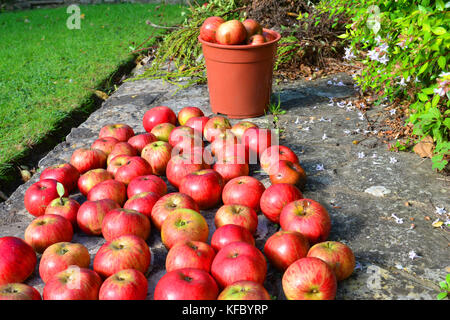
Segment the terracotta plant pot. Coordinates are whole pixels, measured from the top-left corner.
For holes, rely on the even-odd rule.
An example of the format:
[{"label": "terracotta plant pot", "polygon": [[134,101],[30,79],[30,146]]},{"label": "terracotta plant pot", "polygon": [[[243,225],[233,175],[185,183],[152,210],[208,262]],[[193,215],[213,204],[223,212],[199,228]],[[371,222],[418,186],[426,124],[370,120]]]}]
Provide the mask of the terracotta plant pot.
[{"label": "terracotta plant pot", "polygon": [[254,45],[223,45],[204,41],[200,37],[198,38],[202,45],[203,54],[206,62],[207,79],[212,111],[217,114],[222,114],[232,118],[249,118],[264,115],[270,102],[270,98],[272,91],[272,79],[275,57],[277,49],[277,44],[281,37],[280,34],[272,30],[264,29],[264,31],[272,36],[272,40],[262,44]]}]

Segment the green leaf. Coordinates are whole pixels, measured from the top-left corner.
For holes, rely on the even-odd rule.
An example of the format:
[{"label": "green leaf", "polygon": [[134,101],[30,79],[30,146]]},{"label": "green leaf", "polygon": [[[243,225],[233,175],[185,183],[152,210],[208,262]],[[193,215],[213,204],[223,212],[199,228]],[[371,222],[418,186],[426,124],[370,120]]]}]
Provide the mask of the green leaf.
[{"label": "green leaf", "polygon": [[446,33],[446,29],[442,27],[438,27],[436,28],[435,28],[431,31],[436,35],[442,35]]},{"label": "green leaf", "polygon": [[423,93],[419,93],[418,96],[419,99],[424,102],[428,100],[428,95],[427,95]]},{"label": "green leaf", "polygon": [[432,107],[438,106],[436,105],[438,104],[440,100],[440,96],[436,94],[433,98],[432,103]]},{"label": "green leaf", "polygon": [[348,38],[349,34],[345,33],[347,34],[342,34],[338,36],[337,37],[341,39],[345,39]]},{"label": "green leaf", "polygon": [[65,189],[63,185],[59,182],[57,182],[57,188],[56,186],[57,192],[61,199],[63,197],[65,193]]},{"label": "green leaf", "polygon": [[442,300],[446,298],[448,294],[447,292],[442,292],[438,294],[436,298],[438,299],[436,300]]},{"label": "green leaf", "polygon": [[450,273],[446,275],[446,281],[450,286]]},{"label": "green leaf", "polygon": [[438,10],[443,11],[445,8],[445,2],[444,4],[443,0],[436,0],[436,6]]},{"label": "green leaf", "polygon": [[441,56],[438,60],[438,64],[441,69],[444,70],[446,67],[446,60],[445,56]]},{"label": "green leaf", "polygon": [[418,75],[422,74],[427,68],[429,63],[427,61],[420,69],[418,73]]}]

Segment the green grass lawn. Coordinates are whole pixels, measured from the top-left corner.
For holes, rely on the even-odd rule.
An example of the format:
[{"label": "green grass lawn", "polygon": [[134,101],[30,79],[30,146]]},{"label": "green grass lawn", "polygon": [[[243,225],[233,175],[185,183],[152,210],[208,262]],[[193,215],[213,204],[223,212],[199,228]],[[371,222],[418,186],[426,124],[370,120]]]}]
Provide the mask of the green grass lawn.
[{"label": "green grass lawn", "polygon": [[136,47],[153,34],[163,33],[163,29],[154,29],[146,23],[147,19],[156,24],[168,25],[182,22],[184,18],[182,14],[185,7],[177,5],[133,4],[101,5],[81,6],[81,28],[72,30],[66,27],[66,22],[70,15],[65,7],[53,9],[39,9],[17,12],[0,13],[0,181],[5,179],[5,173],[12,163],[29,148],[38,143],[50,132],[56,129],[69,114],[83,105],[88,108],[93,91],[122,65],[133,58],[130,47]]}]

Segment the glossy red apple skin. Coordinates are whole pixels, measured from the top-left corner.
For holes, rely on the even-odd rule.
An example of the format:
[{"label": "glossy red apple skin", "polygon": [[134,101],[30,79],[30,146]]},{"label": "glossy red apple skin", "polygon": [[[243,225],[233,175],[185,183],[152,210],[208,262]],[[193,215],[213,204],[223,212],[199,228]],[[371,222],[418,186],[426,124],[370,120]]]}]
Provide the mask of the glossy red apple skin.
[{"label": "glossy red apple skin", "polygon": [[47,179],[52,179],[56,180],[62,184],[67,193],[69,193],[75,189],[77,185],[77,182],[80,176],[80,174],[76,168],[69,163],[63,163],[65,164],[60,164],[49,167],[43,170],[40,176],[40,180]]},{"label": "glossy red apple skin", "polygon": [[319,203],[311,199],[301,199],[288,203],[282,210],[279,221],[281,228],[284,230],[296,231],[301,233],[308,238],[311,245],[316,243],[325,241],[328,237],[331,230],[331,219],[326,209]]},{"label": "glossy red apple skin", "polygon": [[195,132],[193,128],[186,126],[179,126],[177,127],[171,131],[169,138],[169,144],[173,147],[179,143],[186,139],[191,139],[195,138]]},{"label": "glossy red apple skin", "polygon": [[280,215],[283,208],[289,203],[296,200],[304,198],[301,192],[297,187],[290,184],[281,183],[279,184],[272,185],[266,189],[262,195],[260,201],[260,206],[261,210],[266,217],[270,221],[274,223],[279,224],[280,220]]},{"label": "glossy red apple skin", "polygon": [[192,118],[199,117],[203,117],[204,115],[203,111],[200,108],[192,106],[186,106],[188,107],[184,107],[179,111],[178,116],[178,123],[182,126],[184,126],[189,119]]},{"label": "glossy red apple skin", "polygon": [[264,253],[270,263],[278,269],[282,271],[286,270],[289,265],[299,259],[307,256],[310,246],[307,238],[300,233],[293,231],[288,231],[280,230],[268,238],[264,246]]},{"label": "glossy red apple skin", "polygon": [[232,242],[225,246],[216,254],[211,267],[211,274],[222,289],[237,281],[245,280],[252,281],[262,284],[266,278],[267,268],[267,264],[264,255],[254,246],[245,242]]},{"label": "glossy red apple skin", "polygon": [[141,157],[147,161],[150,165],[152,169],[153,174],[160,176],[165,175],[167,163],[168,163],[171,157],[172,150],[172,146],[168,143],[163,141],[158,141],[152,143],[148,145],[142,150]]},{"label": "glossy red apple skin", "polygon": [[113,175],[113,180],[116,173],[119,168],[127,163],[133,156],[126,155],[124,154],[120,154],[122,155],[117,155],[112,158],[109,162],[106,169],[109,173]]},{"label": "glossy red apple skin", "polygon": [[211,169],[206,169],[198,171],[186,175],[181,181],[179,187],[179,191],[188,195],[193,198],[201,210],[212,208],[220,203],[222,191],[224,186],[224,181],[220,174]]},{"label": "glossy red apple skin", "polygon": [[262,27],[256,20],[252,19],[248,19],[244,20],[242,24],[243,24],[247,32],[247,38],[249,38],[254,35],[261,35],[262,37],[263,29]]},{"label": "glossy red apple skin", "polygon": [[238,139],[240,141],[246,129],[250,128],[251,127],[258,127],[257,125],[249,121],[240,121],[232,126],[231,131]]},{"label": "glossy red apple skin", "polygon": [[224,205],[218,209],[215,215],[214,222],[217,229],[225,225],[230,224],[238,225],[247,229],[251,234],[255,234],[258,224],[258,217],[256,211],[249,207],[241,205],[236,205]]},{"label": "glossy red apple skin", "polygon": [[49,215],[43,215],[36,218],[29,224],[25,231],[24,236],[25,241],[38,253],[43,253],[46,248],[55,243],[60,242],[71,242],[73,235],[73,227],[69,220],[61,216],[48,214]]},{"label": "glossy red apple skin", "polygon": [[243,24],[238,20],[229,20],[219,25],[216,31],[216,42],[220,44],[229,45],[237,45],[241,44],[246,40],[247,36],[247,31]]},{"label": "glossy red apple skin", "polygon": [[50,245],[43,253],[39,265],[39,275],[44,283],[48,282],[52,277],[54,275],[66,269],[71,265],[76,265],[82,268],[88,268],[90,263],[90,257],[88,249],[83,245],[79,243],[61,242]]},{"label": "glossy red apple skin", "polygon": [[174,124],[170,123],[161,123],[152,128],[151,132],[157,139],[161,141],[168,142],[170,134],[176,127]]},{"label": "glossy red apple skin", "polygon": [[244,133],[241,140],[242,142],[249,151],[250,155],[250,161],[252,164],[256,164],[258,159],[265,150],[272,145],[273,135],[271,131],[272,130],[253,127],[249,127]]},{"label": "glossy red apple skin", "polygon": [[255,244],[255,240],[249,230],[241,226],[232,224],[226,224],[216,229],[212,235],[211,240],[211,245],[216,252],[220,251],[224,247],[229,244],[235,242],[244,242],[254,246]]},{"label": "glossy red apple skin", "polygon": [[214,164],[213,169],[220,174],[223,178],[225,184],[232,179],[237,178],[243,176],[249,176],[249,165],[246,163],[241,163],[238,157],[229,157],[222,160],[224,161],[219,161]]},{"label": "glossy red apple skin", "polygon": [[354,255],[352,250],[346,245],[340,242],[334,241],[327,241],[319,243],[312,246],[308,252],[307,257],[315,257],[320,259],[327,263],[333,271],[335,273],[337,281],[341,281],[346,279],[351,276],[354,270],[356,264]]},{"label": "glossy red apple skin", "polygon": [[180,185],[181,180],[188,174],[201,170],[206,168],[203,161],[194,161],[197,159],[189,153],[184,153],[177,155],[173,156],[169,161],[166,168],[166,176],[168,180],[174,187],[178,189]]},{"label": "glossy red apple skin", "polygon": [[331,268],[323,261],[317,258],[311,257],[306,257],[296,261],[289,266],[284,273],[282,279],[282,285],[285,296],[289,300],[332,300],[335,298],[337,287],[337,280]]},{"label": "glossy red apple skin", "polygon": [[263,286],[262,284],[252,281],[241,280],[233,283],[224,288],[216,300],[271,300],[271,296]]},{"label": "glossy red apple skin", "polygon": [[157,194],[162,197],[167,193],[167,186],[163,179],[155,175],[146,175],[140,176],[135,178],[131,180],[127,187],[127,194],[128,198],[132,198],[135,195],[144,192],[153,192]]},{"label": "glossy red apple skin", "polygon": [[87,268],[80,268],[77,266],[69,266],[68,268],[54,275],[45,285],[43,291],[43,300],[98,300],[99,291],[102,281],[98,274],[94,271]]},{"label": "glossy red apple skin", "polygon": [[108,156],[111,152],[113,149],[115,144],[116,144],[120,141],[113,137],[105,137],[103,138],[99,138],[93,142],[91,146],[89,147],[92,149],[97,149],[102,151]]},{"label": "glossy red apple skin", "polygon": [[106,241],[110,241],[124,235],[129,235],[129,234],[137,236],[145,240],[149,237],[151,229],[150,220],[146,216],[139,212],[135,210],[119,208],[118,209],[114,209],[108,212],[104,218],[102,224],[102,234]]},{"label": "glossy red apple skin", "polygon": [[152,169],[149,163],[144,159],[138,156],[136,156],[128,159],[128,160],[125,164],[118,168],[114,175],[114,179],[122,182],[127,185],[135,178],[141,176],[148,175],[152,175]]},{"label": "glossy red apple skin", "polygon": [[203,134],[204,138],[209,142],[213,142],[214,139],[221,134],[227,132],[225,131],[232,128],[231,124],[228,119],[222,116],[212,116],[205,125],[204,127]]},{"label": "glossy red apple skin", "polygon": [[191,209],[182,208],[172,211],[166,218],[162,224],[161,229],[161,239],[166,248],[170,249],[174,246],[176,242],[189,240],[206,242],[209,234],[209,228],[205,218],[198,212]]},{"label": "glossy red apple skin", "polygon": [[106,279],[102,284],[99,291],[99,300],[145,300],[147,295],[148,287],[148,283],[147,279],[142,272],[134,269],[125,269],[117,272]]},{"label": "glossy red apple skin", "polygon": [[121,142],[125,142],[129,139],[135,135],[134,131],[129,125],[125,124],[110,124],[101,128],[99,134],[99,138],[111,137],[115,138]]},{"label": "glossy red apple skin", "polygon": [[205,19],[205,20],[200,28],[200,33],[201,39],[208,42],[215,43],[216,43],[216,34],[217,28],[226,21],[222,17],[213,16]]},{"label": "glossy red apple skin", "polygon": [[0,286],[9,283],[20,283],[26,280],[33,272],[37,263],[37,257],[33,248],[21,238],[9,236],[0,237]]},{"label": "glossy red apple skin", "polygon": [[277,163],[281,160],[285,160],[289,161],[293,163],[299,163],[299,160],[296,154],[288,147],[281,145],[273,145],[264,150],[261,155],[260,159],[260,163],[261,167],[264,171],[270,175],[271,173],[269,170],[271,166]]},{"label": "glossy red apple skin", "polygon": [[143,121],[143,126],[146,131],[149,132],[157,125],[161,123],[171,123],[176,126],[177,121],[177,117],[173,110],[166,106],[158,106],[150,109],[144,114]]},{"label": "glossy red apple skin", "polygon": [[93,169],[88,171],[81,175],[79,179],[78,180],[78,188],[81,193],[86,196],[91,189],[96,185],[101,182],[112,179],[114,178],[113,173],[110,172],[102,168],[98,168],[100,169]]},{"label": "glossy red apple skin", "polygon": [[148,144],[149,144],[158,140],[154,134],[150,133],[143,133],[134,136],[130,138],[127,142],[137,150],[138,154],[140,154],[143,148]]},{"label": "glossy red apple skin", "polygon": [[136,156],[138,155],[138,151],[130,144],[127,142],[118,142],[113,148],[113,149],[107,158],[107,165],[109,165],[112,159],[113,159],[117,156],[122,155],[126,155],[131,157]]},{"label": "glossy red apple skin", "polygon": [[174,244],[167,254],[165,266],[167,273],[178,269],[189,268],[195,268],[204,270],[209,273],[210,271],[212,262],[215,256],[215,251],[210,245],[204,242],[187,240],[185,241],[180,241]]},{"label": "glossy red apple skin", "polygon": [[155,204],[152,209],[151,220],[154,226],[160,231],[163,223],[169,214],[178,209],[184,208],[193,210],[197,212],[201,212],[196,202],[189,196],[182,193],[177,192],[173,193],[170,193],[160,198]]},{"label": "glossy red apple skin", "polygon": [[222,153],[226,148],[238,143],[238,138],[232,133],[230,129],[227,129],[227,130],[215,136],[215,138],[210,145],[211,151],[214,156],[217,154]]},{"label": "glossy red apple skin", "polygon": [[239,164],[249,164],[250,160],[250,154],[248,148],[247,148],[241,143],[238,143],[234,144],[228,144],[222,149],[216,149],[215,158],[216,158],[216,162],[221,162],[225,159],[230,158],[237,158]]},{"label": "glossy red apple skin", "polygon": [[26,191],[24,197],[24,204],[27,211],[32,215],[36,217],[40,216],[44,214],[47,206],[52,200],[59,197],[57,190],[57,181],[53,179],[43,179],[31,185]]},{"label": "glossy red apple skin", "polygon": [[106,199],[110,199],[116,201],[121,207],[125,203],[126,199],[126,192],[127,188],[124,183],[116,180],[107,180],[100,183],[95,186],[88,192],[87,197],[88,201],[93,201]]},{"label": "glossy red apple skin", "polygon": [[85,201],[80,207],[77,214],[77,224],[80,229],[85,233],[89,235],[100,236],[101,234],[101,229],[103,220],[107,213],[112,210],[121,207],[114,200],[108,199],[102,199],[104,200],[92,201]]},{"label": "glossy red apple skin", "polygon": [[252,36],[251,36],[248,40],[247,44],[252,45],[260,45],[265,43],[266,41],[265,37],[263,35],[257,34]]},{"label": "glossy red apple skin", "polygon": [[52,214],[61,216],[65,218],[70,221],[74,229],[77,225],[76,218],[77,220],[77,215],[80,205],[77,201],[71,198],[66,198],[57,198],[53,200],[49,204],[46,209],[45,214]]},{"label": "glossy red apple skin", "polygon": [[238,204],[246,206],[251,208],[257,212],[260,210],[260,199],[266,188],[260,181],[253,177],[249,176],[243,176],[230,180],[225,186],[222,195],[222,199],[224,204]]},{"label": "glossy red apple skin", "polygon": [[34,287],[21,283],[10,283],[6,284],[0,285],[0,301],[11,300],[42,300],[40,293]]},{"label": "glossy red apple skin", "polygon": [[102,151],[97,149],[93,149],[79,148],[74,151],[71,157],[70,164],[76,168],[80,174],[82,174],[90,170],[100,168],[106,168],[107,155]]},{"label": "glossy red apple skin", "polygon": [[191,268],[186,268],[182,269],[179,269],[166,273],[158,282],[155,288],[154,296],[154,300],[216,300],[219,290],[217,284],[211,275],[207,272],[201,269]]},{"label": "glossy red apple skin", "polygon": [[153,192],[142,192],[144,193],[137,194],[130,198],[126,201],[123,207],[125,209],[135,210],[144,215],[149,219],[151,219],[151,215],[153,208],[156,203],[161,197],[157,193]]},{"label": "glossy red apple skin", "polygon": [[102,278],[106,278],[121,270],[131,268],[140,271],[145,275],[151,263],[151,253],[149,247],[143,239],[134,235],[124,235],[107,242],[100,247],[94,258],[93,268]]},{"label": "glossy red apple skin", "polygon": [[[201,148],[203,151],[204,145],[203,141],[200,136],[195,136],[193,137],[187,137],[181,141],[179,142],[173,147],[172,156],[186,153],[190,153],[191,154],[196,150]],[[196,154],[194,158],[199,159],[199,163],[203,162],[202,161],[200,155],[201,154]]]},{"label": "glossy red apple skin", "polygon": [[201,117],[194,117],[189,119],[185,124],[185,125],[190,127],[194,129],[194,131],[202,137],[203,137],[204,129],[206,125],[206,124],[210,119],[209,117],[203,116]]},{"label": "glossy red apple skin", "polygon": [[291,184],[297,186],[301,189],[303,189],[306,183],[307,179],[306,173],[300,164],[291,162],[286,160],[280,160],[278,163],[273,165],[269,170],[272,174],[269,177],[272,184],[285,183]]}]

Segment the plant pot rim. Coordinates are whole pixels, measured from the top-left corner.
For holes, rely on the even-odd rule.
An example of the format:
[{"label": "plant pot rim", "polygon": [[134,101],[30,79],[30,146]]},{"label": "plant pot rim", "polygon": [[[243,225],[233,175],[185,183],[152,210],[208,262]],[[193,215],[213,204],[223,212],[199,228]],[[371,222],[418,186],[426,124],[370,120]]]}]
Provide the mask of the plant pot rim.
[{"label": "plant pot rim", "polygon": [[271,34],[275,36],[275,39],[261,44],[253,45],[247,45],[249,44],[241,45],[226,45],[215,43],[209,42],[202,39],[200,35],[198,36],[198,40],[203,44],[212,47],[223,49],[237,50],[248,49],[254,49],[272,45],[273,44],[277,42],[281,39],[281,35],[277,32],[273,30],[263,28],[263,32],[264,31]]}]

